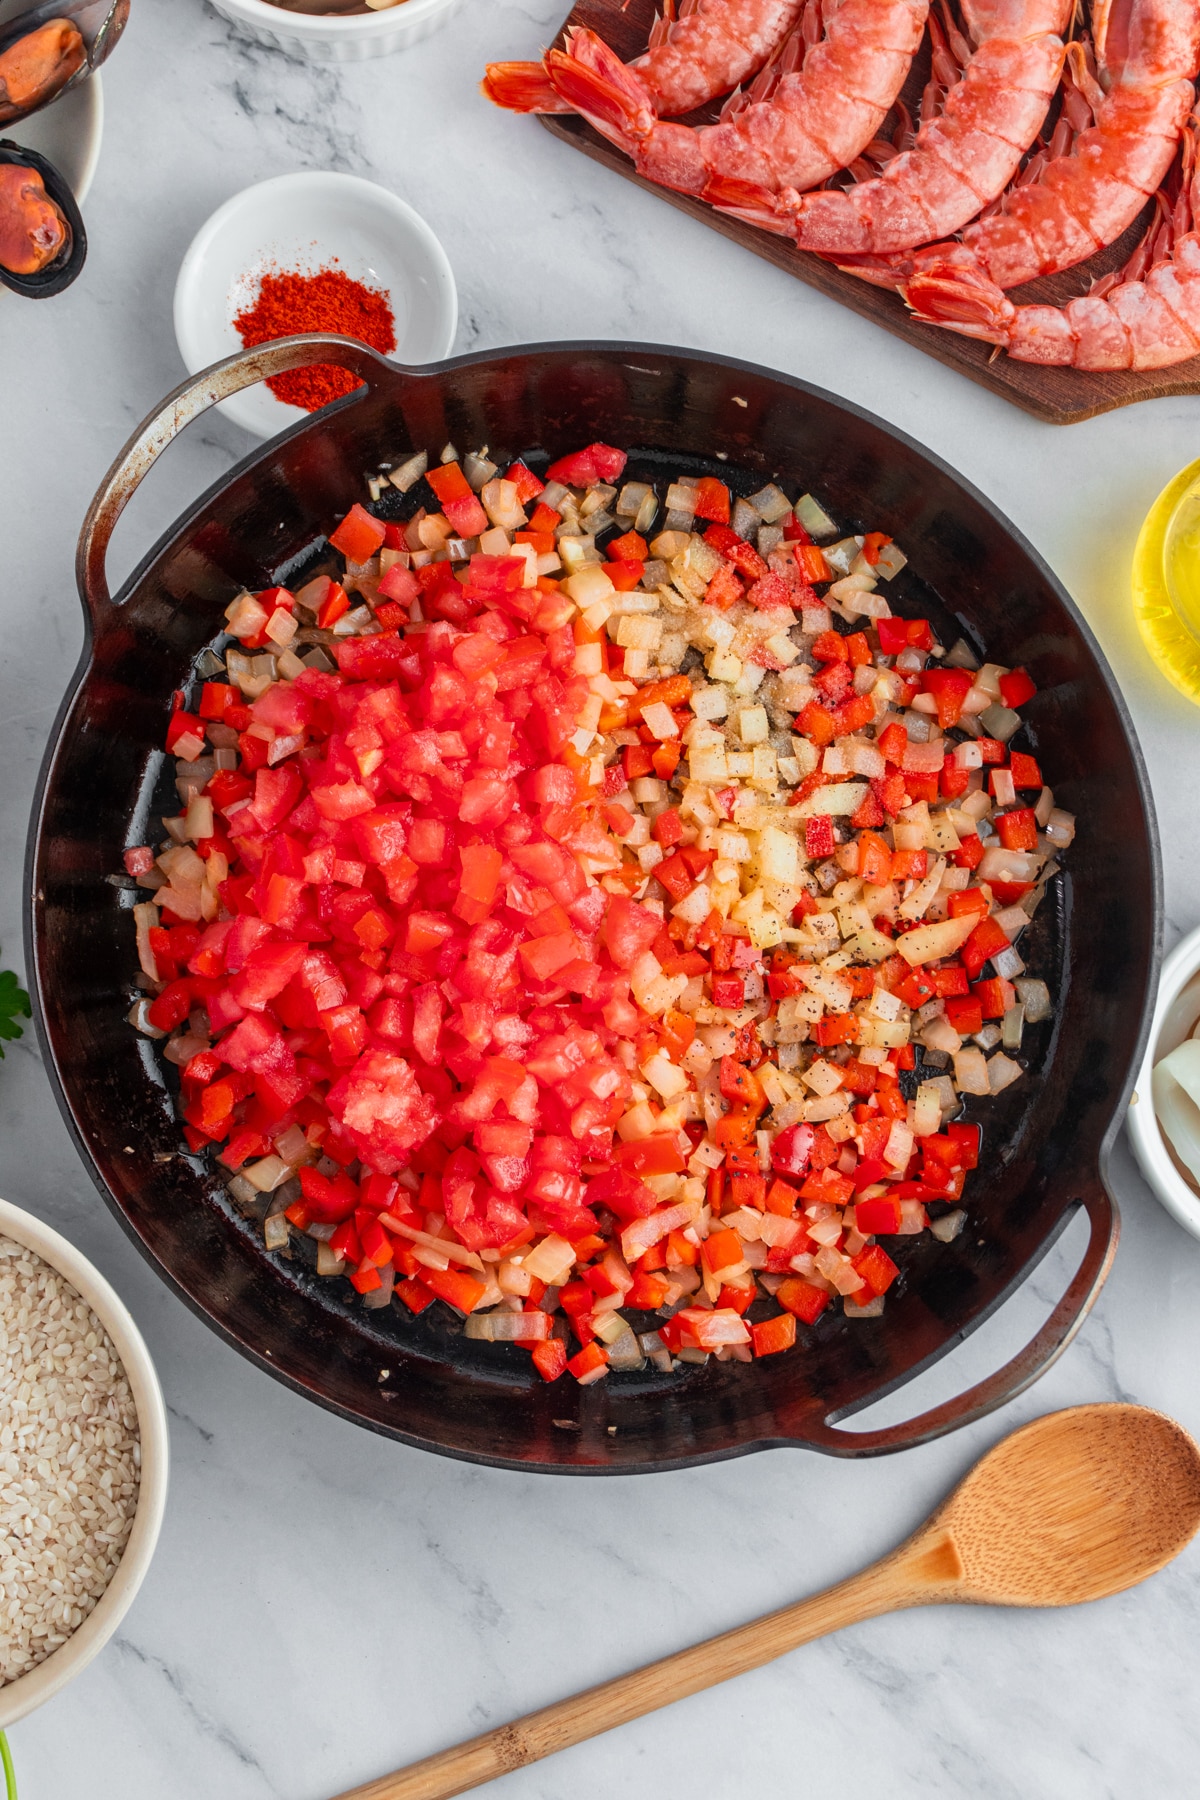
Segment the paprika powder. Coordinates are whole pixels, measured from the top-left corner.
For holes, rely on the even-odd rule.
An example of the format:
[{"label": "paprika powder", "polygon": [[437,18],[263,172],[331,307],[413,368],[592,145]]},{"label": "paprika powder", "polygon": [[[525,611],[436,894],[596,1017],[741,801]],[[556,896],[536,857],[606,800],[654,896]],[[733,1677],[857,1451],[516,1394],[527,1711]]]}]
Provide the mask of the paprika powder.
[{"label": "paprika powder", "polygon": [[[308,275],[295,271],[268,271],[262,276],[255,304],[235,316],[233,324],[247,348],[299,333],[323,331],[353,338],[387,355],[396,349],[394,316],[386,294],[352,279],[334,263]],[[332,365],[318,364],[273,377],[266,383],[279,400],[310,412],[319,409],[361,385],[350,371]]]}]

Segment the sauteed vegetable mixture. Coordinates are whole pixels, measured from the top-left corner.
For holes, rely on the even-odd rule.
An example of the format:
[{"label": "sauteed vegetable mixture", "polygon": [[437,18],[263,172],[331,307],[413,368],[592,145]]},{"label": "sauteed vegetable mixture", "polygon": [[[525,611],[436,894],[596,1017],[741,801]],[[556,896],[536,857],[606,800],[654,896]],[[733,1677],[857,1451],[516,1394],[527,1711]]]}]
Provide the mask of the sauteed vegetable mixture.
[{"label": "sauteed vegetable mixture", "polygon": [[162,844],[128,850],[125,868],[152,896],[134,908],[144,991],[129,1017],[176,1064],[187,1145],[218,1158],[237,1204],[262,1222],[267,1248],[314,1257],[319,1275],[348,1278],[367,1306],[452,1307],[469,1337],[528,1346],[540,1375],[593,1382],[614,1369],[777,1354],[835,1305],[855,1319],[878,1315],[897,1276],[896,1238],[961,1230],[981,1130],[959,1120],[963,1095],[995,1095],[1022,1077],[1022,1029],[1051,1014],[1047,985],[1026,973],[1018,942],[1075,832],[1030,753],[1010,748],[1035,685],[1028,675],[938,643],[927,619],[895,616],[885,595],[906,558],[883,534],[844,535],[809,493],[794,501],[774,482],[743,499],[717,478],[625,481],[625,452],[596,443],[538,473],[447,449],[371,477],[371,497],[398,488],[417,510],[394,525],[356,504],[332,534],[327,569],[297,589],[240,594],[227,609],[228,644],[191,695],[177,694],[167,736],[182,804]]}]

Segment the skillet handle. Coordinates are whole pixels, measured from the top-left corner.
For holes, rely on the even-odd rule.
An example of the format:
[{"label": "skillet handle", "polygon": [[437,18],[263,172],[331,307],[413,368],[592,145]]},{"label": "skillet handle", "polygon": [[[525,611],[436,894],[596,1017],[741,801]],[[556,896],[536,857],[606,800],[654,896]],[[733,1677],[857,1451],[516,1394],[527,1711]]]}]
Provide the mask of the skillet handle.
[{"label": "skillet handle", "polygon": [[380,356],[354,340],[329,334],[304,334],[250,348],[213,365],[179,385],[136,430],[107,473],[87,513],[77,546],[76,577],[83,604],[95,622],[112,603],[106,573],[106,554],[117,520],[157,457],[186,426],[209,408],[262,380],[317,363],[334,363],[351,371],[370,388],[388,364]]},{"label": "skillet handle", "polygon": [[1084,1206],[1092,1226],[1086,1252],[1065,1294],[1033,1340],[1003,1367],[961,1395],[900,1424],[865,1432],[846,1432],[823,1419],[804,1432],[801,1442],[836,1455],[849,1456],[880,1454],[924,1444],[987,1415],[1021,1394],[1046,1372],[1072,1341],[1098,1296],[1115,1256],[1120,1228],[1119,1213],[1114,1202],[1097,1179],[1094,1189],[1076,1205]]}]

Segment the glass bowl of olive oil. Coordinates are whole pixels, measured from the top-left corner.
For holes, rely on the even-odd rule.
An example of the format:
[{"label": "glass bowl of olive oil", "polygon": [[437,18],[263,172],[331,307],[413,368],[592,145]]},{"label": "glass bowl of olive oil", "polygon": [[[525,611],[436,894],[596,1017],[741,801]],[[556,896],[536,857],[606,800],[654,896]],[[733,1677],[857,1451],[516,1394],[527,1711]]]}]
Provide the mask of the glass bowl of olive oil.
[{"label": "glass bowl of olive oil", "polygon": [[1159,668],[1179,691],[1200,705],[1200,458],[1181,471],[1158,496],[1142,527],[1134,554],[1132,584],[1135,615],[1146,647]]}]

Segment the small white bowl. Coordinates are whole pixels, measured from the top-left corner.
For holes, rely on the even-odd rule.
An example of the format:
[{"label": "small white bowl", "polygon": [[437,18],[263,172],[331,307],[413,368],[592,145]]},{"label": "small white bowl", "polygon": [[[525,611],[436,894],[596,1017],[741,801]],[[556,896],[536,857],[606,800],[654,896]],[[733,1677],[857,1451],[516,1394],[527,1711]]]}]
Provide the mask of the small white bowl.
[{"label": "small white bowl", "polygon": [[111,1638],[128,1611],[147,1573],[160,1533],[168,1485],[169,1443],[167,1419],[160,1385],[146,1345],[125,1305],[102,1275],[65,1238],[28,1213],[0,1199],[0,1234],[24,1245],[61,1273],[92,1309],[110,1337],[127,1374],[137,1412],[141,1452],[140,1490],[133,1526],[123,1554],[107,1588],[80,1627],[61,1646],[35,1668],[0,1688],[0,1729],[6,1729],[52,1697],[88,1665]]},{"label": "small white bowl", "polygon": [[1154,1107],[1152,1077],[1154,1066],[1189,1037],[1200,1015],[1200,928],[1183,938],[1162,964],[1157,1000],[1145,1056],[1127,1115],[1127,1128],[1133,1152],[1145,1179],[1163,1205],[1192,1235],[1200,1239],[1200,1195],[1182,1175],[1159,1126]]},{"label": "small white bowl", "polygon": [[[181,265],[174,296],[174,325],[179,348],[189,373],[196,373],[243,348],[233,318],[254,302],[262,275],[272,269],[313,274],[333,261],[352,278],[387,294],[395,320],[396,360],[411,365],[437,361],[450,354],[457,326],[457,295],[452,269],[437,237],[418,213],[389,191],[362,178],[331,172],[303,172],[274,178],[241,191],[213,214],[195,237]],[[281,401],[262,383],[222,403],[221,411],[258,437],[271,436],[311,415]]]},{"label": "small white bowl", "polygon": [[406,48],[431,34],[457,10],[461,0],[409,0],[369,15],[327,16],[296,13],[262,0],[213,0],[214,8],[247,35],[264,44],[313,61],[363,61]]}]

